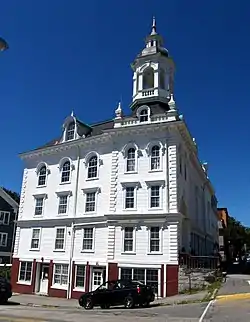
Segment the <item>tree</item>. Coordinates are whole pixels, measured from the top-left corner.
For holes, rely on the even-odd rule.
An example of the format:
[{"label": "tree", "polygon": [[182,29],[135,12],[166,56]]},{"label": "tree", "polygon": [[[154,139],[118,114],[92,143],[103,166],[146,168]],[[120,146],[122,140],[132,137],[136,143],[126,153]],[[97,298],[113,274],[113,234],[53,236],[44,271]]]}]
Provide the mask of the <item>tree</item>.
[{"label": "tree", "polygon": [[2,188],[6,193],[10,195],[10,197],[14,200],[19,204],[20,202],[20,197],[19,193],[15,192],[14,192],[3,187]]}]

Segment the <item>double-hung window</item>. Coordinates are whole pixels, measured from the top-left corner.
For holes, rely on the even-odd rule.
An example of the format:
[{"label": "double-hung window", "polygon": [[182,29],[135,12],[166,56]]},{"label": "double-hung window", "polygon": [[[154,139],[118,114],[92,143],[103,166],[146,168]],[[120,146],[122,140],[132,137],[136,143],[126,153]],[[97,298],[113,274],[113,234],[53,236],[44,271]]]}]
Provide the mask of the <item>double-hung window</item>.
[{"label": "double-hung window", "polygon": [[0,246],[3,247],[7,247],[8,237],[8,233],[3,233],[2,231],[0,234]]},{"label": "double-hung window", "polygon": [[150,208],[159,208],[160,206],[160,186],[158,185],[153,185],[155,186],[151,186],[150,191],[151,192],[150,197]]},{"label": "double-hung window", "polygon": [[56,228],[56,232],[55,245],[55,250],[64,250],[65,244],[65,228]]},{"label": "double-hung window", "polygon": [[135,208],[135,187],[126,187],[125,194],[125,209],[131,209]]},{"label": "double-hung window", "polygon": [[68,264],[55,264],[54,267],[54,284],[66,286],[68,283]]},{"label": "double-hung window", "polygon": [[40,245],[40,239],[41,229],[39,228],[36,228],[32,229],[31,245],[31,249],[34,250],[38,250]]},{"label": "double-hung window", "polygon": [[158,227],[151,227],[150,230],[150,252],[159,252],[160,250],[160,228]]},{"label": "double-hung window", "polygon": [[26,282],[31,282],[32,270],[32,262],[26,262],[22,261],[21,263],[20,261],[19,274],[19,281]]},{"label": "double-hung window", "polygon": [[93,251],[94,247],[94,228],[84,228],[83,231],[83,239],[82,250],[85,251]]},{"label": "double-hung window", "polygon": [[125,227],[124,230],[124,252],[133,252],[134,250],[134,228],[132,227]]}]

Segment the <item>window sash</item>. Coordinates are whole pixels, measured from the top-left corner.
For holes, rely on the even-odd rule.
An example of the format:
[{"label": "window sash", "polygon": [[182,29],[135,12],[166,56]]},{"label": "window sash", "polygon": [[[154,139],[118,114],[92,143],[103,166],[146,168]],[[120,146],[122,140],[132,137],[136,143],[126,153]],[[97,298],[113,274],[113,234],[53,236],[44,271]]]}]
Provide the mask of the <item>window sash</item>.
[{"label": "window sash", "polygon": [[159,208],[160,206],[160,186],[152,186],[150,190],[151,193],[150,198],[150,207],[153,208]]},{"label": "window sash", "polygon": [[83,231],[83,237],[82,250],[93,250],[94,233],[94,229],[92,228],[84,228]]},{"label": "window sash", "polygon": [[125,208],[127,209],[131,209],[135,208],[135,188],[133,187],[127,187],[125,193]]},{"label": "window sash", "polygon": [[151,227],[150,232],[150,252],[159,252],[160,250],[160,231],[159,227]]},{"label": "window sash", "polygon": [[0,233],[0,246],[3,247],[7,247],[8,235],[7,233]]},{"label": "window sash", "polygon": [[63,195],[65,196],[59,196],[58,214],[62,214],[67,213],[68,197],[68,195]]},{"label": "window sash", "polygon": [[20,281],[30,282],[31,281],[32,269],[32,262],[20,262],[19,280]]},{"label": "window sash", "polygon": [[85,212],[93,212],[95,211],[96,199],[96,193],[94,192],[89,192],[91,193],[87,193],[86,196]]},{"label": "window sash", "polygon": [[133,250],[134,233],[134,229],[131,227],[125,227],[124,232],[124,252],[132,252]]},{"label": "window sash", "polygon": [[54,267],[54,284],[63,285],[67,285],[68,283],[68,264],[55,264]]},{"label": "window sash", "polygon": [[35,213],[35,215],[42,215],[43,210],[44,198],[36,198]]},{"label": "window sash", "polygon": [[56,232],[55,245],[55,249],[58,250],[63,250],[65,245],[65,228],[57,228]]},{"label": "window sash", "polygon": [[40,239],[40,229],[33,229],[32,233],[31,244],[31,249],[39,249]]},{"label": "window sash", "polygon": [[85,286],[85,272],[86,266],[84,265],[77,265],[76,268],[76,274],[75,287],[84,288]]}]

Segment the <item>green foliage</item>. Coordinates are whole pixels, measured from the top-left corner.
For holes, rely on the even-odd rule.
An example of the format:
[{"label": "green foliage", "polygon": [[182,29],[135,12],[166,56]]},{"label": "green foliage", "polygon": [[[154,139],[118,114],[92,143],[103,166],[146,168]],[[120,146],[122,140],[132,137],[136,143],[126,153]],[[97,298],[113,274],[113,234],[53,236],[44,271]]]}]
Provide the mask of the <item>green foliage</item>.
[{"label": "green foliage", "polygon": [[230,242],[239,252],[242,251],[244,245],[245,243],[247,248],[250,248],[250,229],[249,227],[245,227],[242,223],[234,218],[229,216],[228,221],[228,225],[226,231],[226,236]]},{"label": "green foliage", "polygon": [[11,267],[3,266],[1,266],[0,269],[0,276],[3,277],[7,278],[9,281],[11,277]]}]

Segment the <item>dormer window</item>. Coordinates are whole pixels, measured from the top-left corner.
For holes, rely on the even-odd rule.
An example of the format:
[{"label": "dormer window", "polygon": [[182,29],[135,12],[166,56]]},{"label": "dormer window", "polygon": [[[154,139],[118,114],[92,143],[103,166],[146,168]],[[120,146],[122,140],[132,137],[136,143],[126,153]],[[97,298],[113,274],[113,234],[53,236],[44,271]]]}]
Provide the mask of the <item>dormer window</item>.
[{"label": "dormer window", "polygon": [[140,122],[147,122],[148,120],[148,110],[147,109],[143,109],[140,113]]},{"label": "dormer window", "polygon": [[68,126],[66,130],[66,132],[65,141],[69,141],[74,139],[75,137],[75,122],[71,122]]}]

